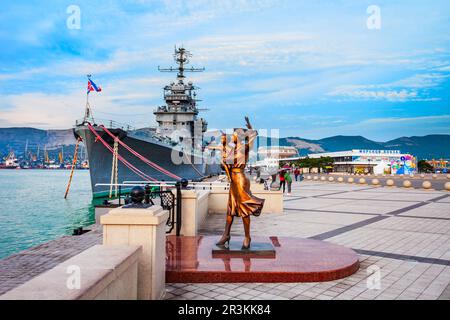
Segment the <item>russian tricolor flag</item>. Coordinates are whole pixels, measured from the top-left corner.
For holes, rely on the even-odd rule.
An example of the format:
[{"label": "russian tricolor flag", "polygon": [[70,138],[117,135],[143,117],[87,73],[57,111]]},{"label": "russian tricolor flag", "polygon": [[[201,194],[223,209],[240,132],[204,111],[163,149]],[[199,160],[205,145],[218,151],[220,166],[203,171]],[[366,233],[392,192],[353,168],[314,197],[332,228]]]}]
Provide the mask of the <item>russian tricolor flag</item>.
[{"label": "russian tricolor flag", "polygon": [[100,86],[98,86],[90,79],[88,79],[87,91],[87,95],[88,94],[92,91],[100,92],[102,90]]}]

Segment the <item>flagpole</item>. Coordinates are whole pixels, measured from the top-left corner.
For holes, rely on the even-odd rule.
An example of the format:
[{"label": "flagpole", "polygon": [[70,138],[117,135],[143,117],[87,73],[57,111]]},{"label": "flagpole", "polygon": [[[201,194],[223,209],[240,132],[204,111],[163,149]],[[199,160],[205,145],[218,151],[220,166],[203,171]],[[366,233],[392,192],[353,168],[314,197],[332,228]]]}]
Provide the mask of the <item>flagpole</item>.
[{"label": "flagpole", "polygon": [[86,101],[85,110],[84,121],[82,122],[87,122],[89,117],[89,93],[87,91],[86,97]]},{"label": "flagpole", "polygon": [[[90,117],[91,109],[90,111],[89,96],[89,90],[87,90],[86,96],[86,100],[85,113],[84,122],[87,122]],[[91,76],[89,73],[87,76],[88,80],[88,85]]]}]

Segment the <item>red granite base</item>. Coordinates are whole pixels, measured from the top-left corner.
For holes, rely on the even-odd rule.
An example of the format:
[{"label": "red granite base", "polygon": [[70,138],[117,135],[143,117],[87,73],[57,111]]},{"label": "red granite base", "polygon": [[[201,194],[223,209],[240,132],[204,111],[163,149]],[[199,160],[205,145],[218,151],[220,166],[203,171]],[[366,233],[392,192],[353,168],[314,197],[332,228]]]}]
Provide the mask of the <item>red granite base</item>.
[{"label": "red granite base", "polygon": [[[215,243],[220,237],[216,236],[178,237],[174,236],[167,236],[166,253],[166,283],[215,283],[238,282],[318,282],[329,281],[346,277],[356,272],[359,268],[359,262],[357,254],[352,249],[323,241],[307,239],[282,237],[252,237],[252,242],[269,242],[273,244],[276,252],[275,256],[264,257],[252,255],[222,255],[213,257],[212,252]],[[233,237],[233,240],[244,240],[239,237]]]}]

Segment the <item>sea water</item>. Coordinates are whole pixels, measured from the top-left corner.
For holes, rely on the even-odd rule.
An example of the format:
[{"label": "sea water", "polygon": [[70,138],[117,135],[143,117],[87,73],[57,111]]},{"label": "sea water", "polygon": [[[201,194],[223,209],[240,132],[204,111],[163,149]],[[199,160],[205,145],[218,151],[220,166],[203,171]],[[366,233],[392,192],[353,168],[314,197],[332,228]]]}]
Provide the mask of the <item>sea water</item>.
[{"label": "sea water", "polygon": [[88,170],[75,170],[68,198],[64,200],[64,195],[71,170],[58,170],[12,169],[10,170],[0,170],[0,259],[12,254],[48,241],[64,235],[70,235],[76,227],[89,225],[95,222],[95,216]]}]

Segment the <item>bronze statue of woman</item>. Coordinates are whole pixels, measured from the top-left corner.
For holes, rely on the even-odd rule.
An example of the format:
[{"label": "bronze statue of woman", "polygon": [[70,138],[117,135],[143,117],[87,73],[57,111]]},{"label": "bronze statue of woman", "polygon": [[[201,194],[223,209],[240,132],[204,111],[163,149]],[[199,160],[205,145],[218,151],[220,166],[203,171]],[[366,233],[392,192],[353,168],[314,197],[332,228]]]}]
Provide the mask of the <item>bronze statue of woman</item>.
[{"label": "bronze statue of woman", "polygon": [[241,217],[243,222],[245,234],[245,238],[242,245],[242,249],[248,249],[251,243],[250,230],[250,215],[259,216],[264,204],[264,200],[253,196],[250,190],[250,182],[245,173],[245,167],[249,158],[249,150],[252,149],[253,144],[258,134],[257,131],[252,129],[248,117],[245,117],[247,129],[237,128],[232,135],[232,142],[228,144],[226,135],[222,133],[222,164],[230,182],[230,186],[227,210],[227,215],[225,229],[221,239],[217,243],[218,246],[224,246],[229,245],[231,227],[235,216]]}]

